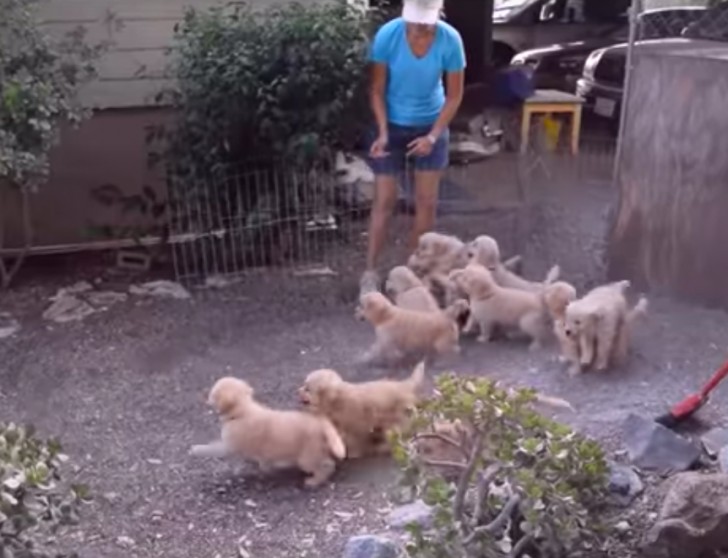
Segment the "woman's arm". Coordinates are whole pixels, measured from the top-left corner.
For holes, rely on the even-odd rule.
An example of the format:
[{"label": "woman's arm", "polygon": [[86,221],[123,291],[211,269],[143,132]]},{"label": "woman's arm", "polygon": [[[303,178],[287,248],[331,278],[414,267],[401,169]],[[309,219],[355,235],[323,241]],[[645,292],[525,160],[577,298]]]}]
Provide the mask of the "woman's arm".
[{"label": "woman's arm", "polygon": [[387,134],[387,113],[385,97],[387,78],[387,65],[382,63],[375,62],[371,64],[370,106],[374,115],[380,137],[385,137]]},{"label": "woman's arm", "polygon": [[437,119],[430,132],[432,138],[437,139],[448,126],[456,114],[462,102],[464,86],[464,71],[456,71],[446,73],[446,101]]}]

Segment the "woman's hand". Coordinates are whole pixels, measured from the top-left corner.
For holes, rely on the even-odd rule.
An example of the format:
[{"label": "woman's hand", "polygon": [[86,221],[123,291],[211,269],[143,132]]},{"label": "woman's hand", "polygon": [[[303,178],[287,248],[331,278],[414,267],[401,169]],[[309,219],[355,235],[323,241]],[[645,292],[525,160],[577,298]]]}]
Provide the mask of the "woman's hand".
[{"label": "woman's hand", "polygon": [[434,136],[428,135],[417,138],[408,144],[408,149],[407,156],[418,156],[416,157],[428,156],[432,151],[435,141]]},{"label": "woman's hand", "polygon": [[388,140],[388,136],[385,134],[380,134],[377,138],[373,143],[370,149],[370,153],[371,157],[376,158],[380,158],[389,155],[387,150]]}]

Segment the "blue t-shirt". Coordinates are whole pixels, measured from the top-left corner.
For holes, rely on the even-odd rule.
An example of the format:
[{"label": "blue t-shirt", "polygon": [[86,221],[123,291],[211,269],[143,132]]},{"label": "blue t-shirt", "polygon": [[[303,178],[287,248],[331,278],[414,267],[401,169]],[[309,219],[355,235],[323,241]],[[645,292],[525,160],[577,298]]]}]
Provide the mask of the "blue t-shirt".
[{"label": "blue t-shirt", "polygon": [[444,73],[462,71],[466,65],[464,48],[461,36],[452,26],[442,21],[437,23],[435,35],[432,45],[424,57],[418,58],[413,54],[406,37],[406,23],[401,17],[392,20],[383,25],[376,34],[371,47],[370,60],[376,63],[386,64],[388,69],[388,80],[385,95],[389,122],[404,126],[427,126],[435,122],[445,103],[445,92],[442,78]]}]

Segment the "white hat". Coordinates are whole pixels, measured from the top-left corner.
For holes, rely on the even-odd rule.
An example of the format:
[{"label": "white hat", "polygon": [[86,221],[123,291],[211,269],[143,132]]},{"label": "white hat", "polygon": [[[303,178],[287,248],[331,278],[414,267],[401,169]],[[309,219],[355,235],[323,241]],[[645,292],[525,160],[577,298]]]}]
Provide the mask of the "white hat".
[{"label": "white hat", "polygon": [[412,23],[434,25],[439,21],[441,12],[443,7],[443,0],[404,0],[403,7],[402,18],[407,22]]}]

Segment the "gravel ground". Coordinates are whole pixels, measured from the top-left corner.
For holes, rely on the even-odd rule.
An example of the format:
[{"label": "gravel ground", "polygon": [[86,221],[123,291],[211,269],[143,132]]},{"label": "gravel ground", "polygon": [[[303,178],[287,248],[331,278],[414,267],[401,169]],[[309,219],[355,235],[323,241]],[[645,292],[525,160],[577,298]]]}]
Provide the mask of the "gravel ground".
[{"label": "gravel ground", "polygon": [[[97,498],[69,542],[76,544],[84,558],[173,557],[177,558],[238,557],[238,544],[245,544],[250,556],[273,558],[339,555],[348,536],[384,529],[383,515],[396,482],[396,472],[386,460],[344,465],[333,484],[314,492],[304,491],[296,474],[265,476],[242,463],[195,460],[186,455],[190,444],[205,442],[218,435],[216,420],[203,405],[207,388],[222,374],[235,374],[248,379],[264,402],[283,407],[296,406],[295,391],[305,374],[316,367],[334,367],[353,380],[378,377],[384,372],[353,367],[351,363],[372,341],[371,329],[353,318],[354,277],[290,279],[276,275],[256,275],[226,289],[199,291],[188,301],[133,298],[81,322],[49,325],[40,316],[54,290],[77,279],[95,277],[95,271],[84,268],[57,277],[26,281],[14,291],[0,295],[0,309],[11,312],[23,325],[18,335],[0,341],[0,420],[31,421],[44,433],[60,436],[76,467],[74,477],[89,484]],[[570,379],[555,361],[553,348],[530,354],[523,345],[502,343],[486,347],[466,339],[462,356],[440,363],[431,373],[447,370],[499,378],[513,385],[529,385],[571,401],[577,410],[561,418],[618,451],[620,422],[629,411],[655,415],[697,388],[722,361],[728,341],[728,320],[723,312],[694,308],[665,299],[651,298],[651,316],[637,332],[633,357],[625,369]],[[480,231],[499,235],[509,254],[520,250],[526,257],[526,274],[540,276],[553,261],[562,264],[565,276],[584,288],[603,277],[602,242],[611,195],[605,188],[583,182],[576,189],[561,182],[544,188],[525,214],[531,234],[520,239],[509,215],[443,219],[442,228],[469,235]],[[727,419],[728,383],[700,415],[715,425]],[[655,505],[649,493],[636,514],[642,516]],[[626,540],[624,556],[632,543]]]}]

